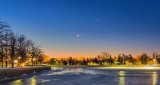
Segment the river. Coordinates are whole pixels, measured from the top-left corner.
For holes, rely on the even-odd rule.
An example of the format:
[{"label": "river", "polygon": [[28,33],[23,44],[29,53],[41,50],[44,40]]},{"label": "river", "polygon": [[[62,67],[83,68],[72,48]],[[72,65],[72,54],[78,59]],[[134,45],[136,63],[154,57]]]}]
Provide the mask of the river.
[{"label": "river", "polygon": [[113,70],[101,69],[83,68],[69,68],[53,67],[52,70],[48,71],[46,71],[34,74],[27,75],[23,75],[19,77],[12,79],[0,82],[0,85],[160,85],[160,71],[158,70],[126,70],[128,69],[123,70],[111,69]]}]

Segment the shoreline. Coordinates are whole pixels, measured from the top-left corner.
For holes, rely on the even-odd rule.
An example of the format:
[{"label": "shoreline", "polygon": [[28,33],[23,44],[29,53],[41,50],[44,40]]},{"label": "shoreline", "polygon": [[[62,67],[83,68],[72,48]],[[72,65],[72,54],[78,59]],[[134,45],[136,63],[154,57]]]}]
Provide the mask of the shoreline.
[{"label": "shoreline", "polygon": [[52,69],[59,68],[63,69],[62,68],[66,69],[79,68],[87,68],[92,69],[107,70],[160,70],[160,66],[146,65],[142,65],[138,66],[134,65],[135,66],[131,65],[133,66],[123,66],[125,65],[117,66],[95,66],[81,65],[65,65],[67,66],[63,65],[54,65],[56,66],[52,65],[51,68]]},{"label": "shoreline", "polygon": [[17,77],[28,74],[33,74],[39,72],[41,72],[47,70],[51,70],[51,67],[47,66],[34,66],[36,67],[31,67],[17,68],[6,68],[0,69],[0,81],[5,81],[3,80],[10,79],[8,80],[13,79],[16,77]]}]

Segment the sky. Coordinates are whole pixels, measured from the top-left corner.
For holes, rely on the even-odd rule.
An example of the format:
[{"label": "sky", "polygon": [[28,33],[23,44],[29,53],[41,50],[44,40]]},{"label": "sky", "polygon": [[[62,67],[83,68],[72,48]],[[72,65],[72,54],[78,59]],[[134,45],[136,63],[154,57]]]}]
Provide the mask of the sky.
[{"label": "sky", "polygon": [[102,52],[107,52],[115,56],[122,53],[127,54],[138,55],[143,53],[147,53],[151,55],[154,52],[160,53],[160,0],[0,0],[0,20],[8,23],[14,31],[20,33],[24,34],[27,38],[31,39],[40,45],[46,54],[51,57],[70,57],[68,56],[77,57],[81,56],[86,57],[94,57]]}]

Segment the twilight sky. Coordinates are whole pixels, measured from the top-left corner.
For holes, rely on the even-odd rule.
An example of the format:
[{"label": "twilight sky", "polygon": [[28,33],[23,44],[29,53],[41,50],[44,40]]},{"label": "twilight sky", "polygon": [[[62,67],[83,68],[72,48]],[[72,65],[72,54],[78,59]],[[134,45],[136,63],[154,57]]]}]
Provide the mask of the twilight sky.
[{"label": "twilight sky", "polygon": [[21,33],[27,36],[28,38],[33,40],[40,45],[41,45],[46,54],[52,57],[66,57],[71,56],[76,57],[80,56],[87,57],[93,57],[103,51],[109,52],[113,55],[117,55],[121,53],[129,54],[130,53],[134,55],[140,54],[146,52],[150,54],[154,52],[160,52],[160,0],[0,0],[0,20],[7,21],[14,31]]}]

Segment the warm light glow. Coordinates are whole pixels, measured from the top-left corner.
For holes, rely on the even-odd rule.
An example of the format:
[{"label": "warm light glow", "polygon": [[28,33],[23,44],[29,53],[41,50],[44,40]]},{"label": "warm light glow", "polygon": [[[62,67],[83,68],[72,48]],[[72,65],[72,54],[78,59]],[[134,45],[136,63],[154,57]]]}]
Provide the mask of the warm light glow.
[{"label": "warm light glow", "polygon": [[33,76],[30,81],[30,85],[36,85],[37,79],[36,81],[36,76]]},{"label": "warm light glow", "polygon": [[19,61],[15,60],[14,59],[14,63],[17,63]]},{"label": "warm light glow", "polygon": [[152,85],[156,85],[157,84],[157,80],[158,76],[157,72],[153,72],[152,75],[152,81],[153,81]]},{"label": "warm light glow", "polygon": [[119,74],[120,78],[119,76],[119,84],[121,85],[125,85],[125,76],[124,78],[125,74],[125,71],[120,71]]},{"label": "warm light glow", "polygon": [[124,76],[125,74],[125,72],[124,71],[120,71],[119,74],[119,76]]},{"label": "warm light glow", "polygon": [[11,85],[23,85],[23,83],[22,79],[19,79],[11,83]]},{"label": "warm light glow", "polygon": [[145,67],[143,68],[150,69],[156,69],[158,67]]},{"label": "warm light glow", "polygon": [[21,59],[21,57],[18,57],[18,59]]},{"label": "warm light glow", "polygon": [[33,58],[33,62],[34,61],[37,59]]},{"label": "warm light glow", "polygon": [[25,63],[22,63],[21,66],[24,67],[25,65]]}]

